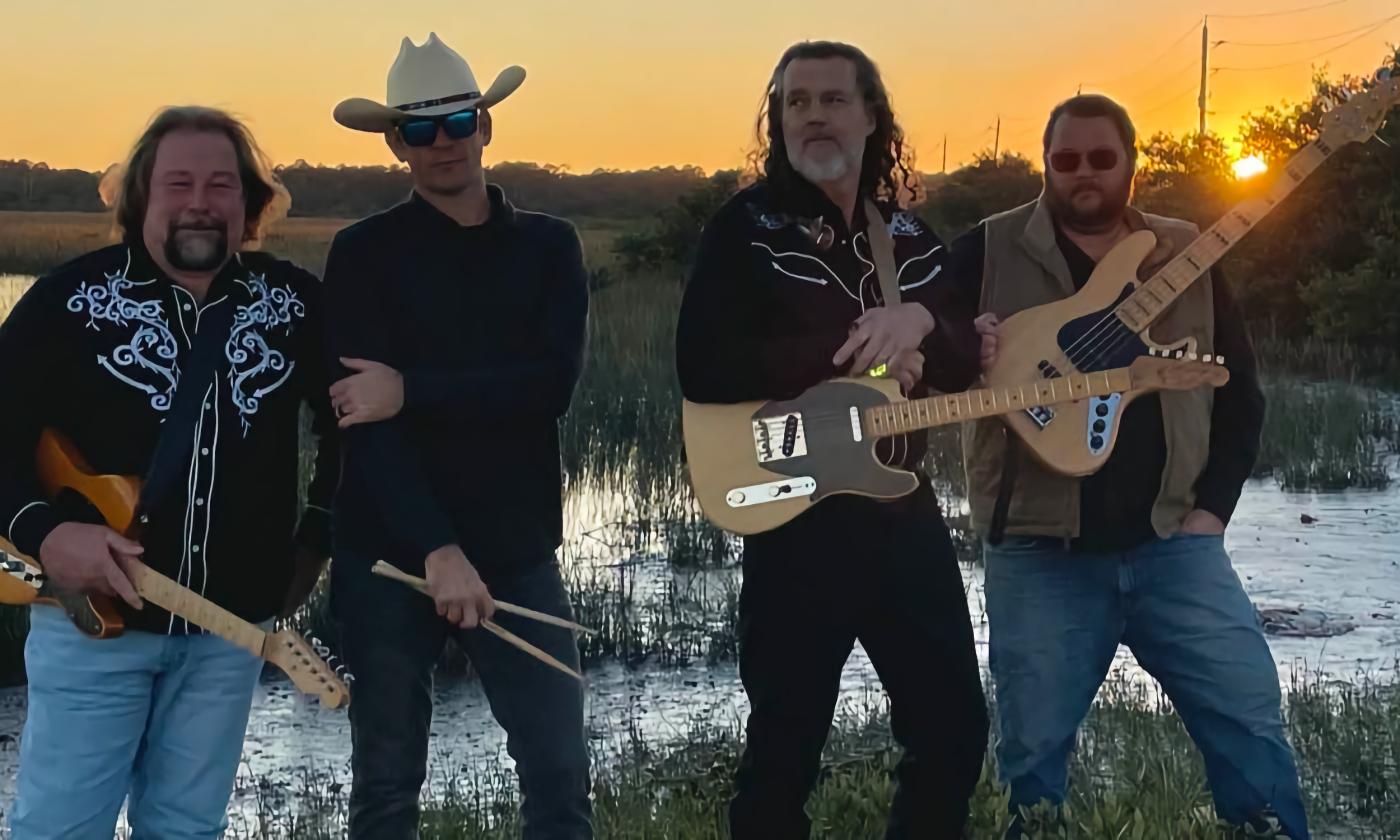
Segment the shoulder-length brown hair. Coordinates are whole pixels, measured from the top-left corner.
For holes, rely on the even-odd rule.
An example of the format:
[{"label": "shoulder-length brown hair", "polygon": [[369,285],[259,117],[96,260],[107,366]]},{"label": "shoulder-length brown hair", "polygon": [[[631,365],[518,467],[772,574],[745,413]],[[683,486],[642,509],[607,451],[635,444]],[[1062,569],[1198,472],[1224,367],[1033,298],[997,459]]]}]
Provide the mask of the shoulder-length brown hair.
[{"label": "shoulder-length brown hair", "polygon": [[899,203],[916,200],[921,195],[919,178],[915,172],[912,150],[905,145],[904,133],[895,117],[888,92],[875,63],[858,47],[839,42],[817,41],[796,43],[782,55],[768,84],[756,126],[757,147],[749,156],[751,177],[763,179],[780,191],[788,190],[800,176],[789,161],[782,128],[783,95],[782,82],[786,67],[797,59],[845,58],[854,64],[858,89],[875,122],[874,132],[867,138],[861,165],[860,191],[862,195]]},{"label": "shoulder-length brown hair", "polygon": [[222,134],[228,138],[234,147],[244,196],[245,210],[243,245],[256,245],[270,224],[285,216],[291,204],[288,192],[275,175],[266,157],[254,140],[247,126],[225,111],[201,106],[179,106],[164,108],[153,118],[133,148],[125,164],[111,169],[104,175],[100,187],[103,200],[115,211],[114,229],[122,241],[140,241],[150,193],[150,183],[157,150],[162,139],[170,133],[180,131]]}]

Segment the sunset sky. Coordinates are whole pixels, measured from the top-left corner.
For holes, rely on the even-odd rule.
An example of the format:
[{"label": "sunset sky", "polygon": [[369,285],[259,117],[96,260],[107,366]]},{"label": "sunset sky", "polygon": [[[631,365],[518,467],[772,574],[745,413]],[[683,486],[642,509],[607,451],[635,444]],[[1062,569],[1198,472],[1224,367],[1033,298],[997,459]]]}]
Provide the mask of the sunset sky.
[{"label": "sunset sky", "polygon": [[55,166],[100,169],[121,158],[150,115],[162,105],[196,103],[227,107],[246,117],[269,155],[278,163],[392,163],[380,139],[342,129],[330,119],[334,103],[351,96],[383,99],[386,73],[404,34],[421,43],[432,30],[466,57],[484,88],[504,65],[519,63],[530,73],[523,87],[497,110],[496,140],[487,158],[562,164],[574,171],[694,163],[708,170],[738,165],[750,143],[760,93],[778,55],[792,41],[822,38],[846,40],[864,48],[881,66],[897,110],[927,172],[939,170],[945,133],[950,168],[992,145],[997,115],[1002,116],[1002,147],[1032,153],[1048,109],[1078,88],[1112,94],[1127,105],[1144,133],[1195,128],[1201,17],[1209,13],[1212,49],[1212,126],[1231,140],[1242,113],[1307,95],[1313,66],[1329,65],[1333,72],[1371,73],[1390,43],[1400,42],[1399,0],[1008,0],[873,2],[703,0],[685,3],[644,0],[462,2],[458,0],[244,0],[234,3],[151,0],[0,0],[0,159],[44,160]]}]

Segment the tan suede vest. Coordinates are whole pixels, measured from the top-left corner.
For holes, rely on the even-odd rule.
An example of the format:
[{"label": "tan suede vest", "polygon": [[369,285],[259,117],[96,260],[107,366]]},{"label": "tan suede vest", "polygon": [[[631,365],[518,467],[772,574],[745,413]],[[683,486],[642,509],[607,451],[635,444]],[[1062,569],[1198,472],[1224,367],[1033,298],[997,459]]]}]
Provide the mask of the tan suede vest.
[{"label": "tan suede vest", "polygon": [[[1054,225],[1049,210],[1038,200],[985,220],[985,255],[980,310],[1004,318],[1021,310],[1069,296],[1076,292],[1066,263],[1057,245]],[[1152,513],[1152,527],[1164,538],[1176,532],[1183,517],[1194,505],[1194,486],[1208,458],[1213,389],[1207,386],[1190,391],[1162,392],[1161,401],[1168,457]],[[1050,472],[1018,445],[1019,469],[1004,528],[1005,534],[1074,538],[1080,534],[1080,480]],[[988,419],[964,424],[961,432],[973,527],[984,537],[988,532],[1002,475],[1008,433],[1000,420]],[[1195,281],[1148,331],[1152,344],[1168,344],[1193,335],[1197,340],[1197,353],[1212,354],[1214,319],[1209,275]],[[1159,238],[1158,250],[1146,261],[1141,280],[1196,238],[1198,227],[1188,222],[1145,214],[1129,209],[1128,223],[1135,230],[1150,228]]]}]

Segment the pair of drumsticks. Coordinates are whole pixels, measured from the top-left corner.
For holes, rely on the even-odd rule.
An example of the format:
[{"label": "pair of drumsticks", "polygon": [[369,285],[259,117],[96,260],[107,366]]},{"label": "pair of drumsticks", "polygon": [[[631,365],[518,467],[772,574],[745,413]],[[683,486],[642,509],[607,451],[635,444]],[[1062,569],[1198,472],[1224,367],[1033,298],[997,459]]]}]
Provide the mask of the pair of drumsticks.
[{"label": "pair of drumsticks", "polygon": [[[479,624],[482,628],[544,663],[581,681],[581,675],[544,651],[507,630],[490,620],[484,620]],[[498,611],[593,636],[597,631],[568,620],[502,601],[496,599],[495,606]],[[373,573],[405,584],[427,595],[427,581],[422,578],[409,574],[390,564],[381,560],[376,562],[372,568]]]}]

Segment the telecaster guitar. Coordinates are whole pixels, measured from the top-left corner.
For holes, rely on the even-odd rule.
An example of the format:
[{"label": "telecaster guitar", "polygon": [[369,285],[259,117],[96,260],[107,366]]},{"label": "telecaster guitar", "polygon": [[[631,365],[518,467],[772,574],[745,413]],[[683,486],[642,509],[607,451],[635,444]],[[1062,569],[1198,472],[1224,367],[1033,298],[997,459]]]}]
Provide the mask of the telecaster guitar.
[{"label": "telecaster guitar", "polygon": [[[1139,230],[1120,243],[1100,262],[1084,288],[1071,297],[1012,314],[1001,322],[997,361],[984,375],[992,387],[1005,387],[1035,379],[1049,380],[1124,366],[1151,350],[1190,356],[1197,350],[1194,338],[1167,347],[1151,341],[1147,331],[1172,303],[1341,146],[1366,140],[1378,130],[1390,108],[1400,102],[1400,76],[1383,69],[1372,86],[1324,115],[1319,137],[1294,156],[1264,196],[1243,201],[1148,279],[1139,282],[1139,267],[1157,246],[1154,233]],[[1104,464],[1114,445],[1124,408],[1143,392],[1131,389],[1051,408],[1042,406],[1002,417],[1038,460],[1055,472],[1074,476],[1091,474]]]},{"label": "telecaster guitar", "polygon": [[814,387],[792,400],[730,404],[683,403],[683,429],[690,479],[704,514],[719,527],[738,534],[761,533],[790,521],[827,496],[846,493],[890,500],[911,493],[919,484],[915,474],[880,463],[874,450],[878,439],[952,423],[1134,390],[1189,389],[1206,385],[1219,386],[1229,379],[1227,369],[1211,360],[1192,361],[1143,356],[1129,367],[1032,382],[1022,386],[984,389],[911,401],[901,398],[897,383],[888,379],[836,379]]},{"label": "telecaster guitar", "polygon": [[[297,634],[287,629],[269,633],[208,600],[139,561],[127,561],[127,571],[139,596],[262,658],[284,671],[300,691],[317,696],[323,706],[336,709],[349,701],[349,691],[337,668],[330,666],[328,652],[315,651]],[[91,469],[71,441],[51,429],[41,433],[36,458],[40,481],[51,500],[73,493],[93,507],[107,525],[120,533],[130,533],[140,489],[140,480],[126,476],[98,474]],[[49,604],[62,608],[78,629],[95,638],[111,638],[124,632],[123,620],[110,599],[102,596],[85,596],[61,591],[48,580],[36,563],[6,545],[0,554],[0,603],[14,605]]]}]

